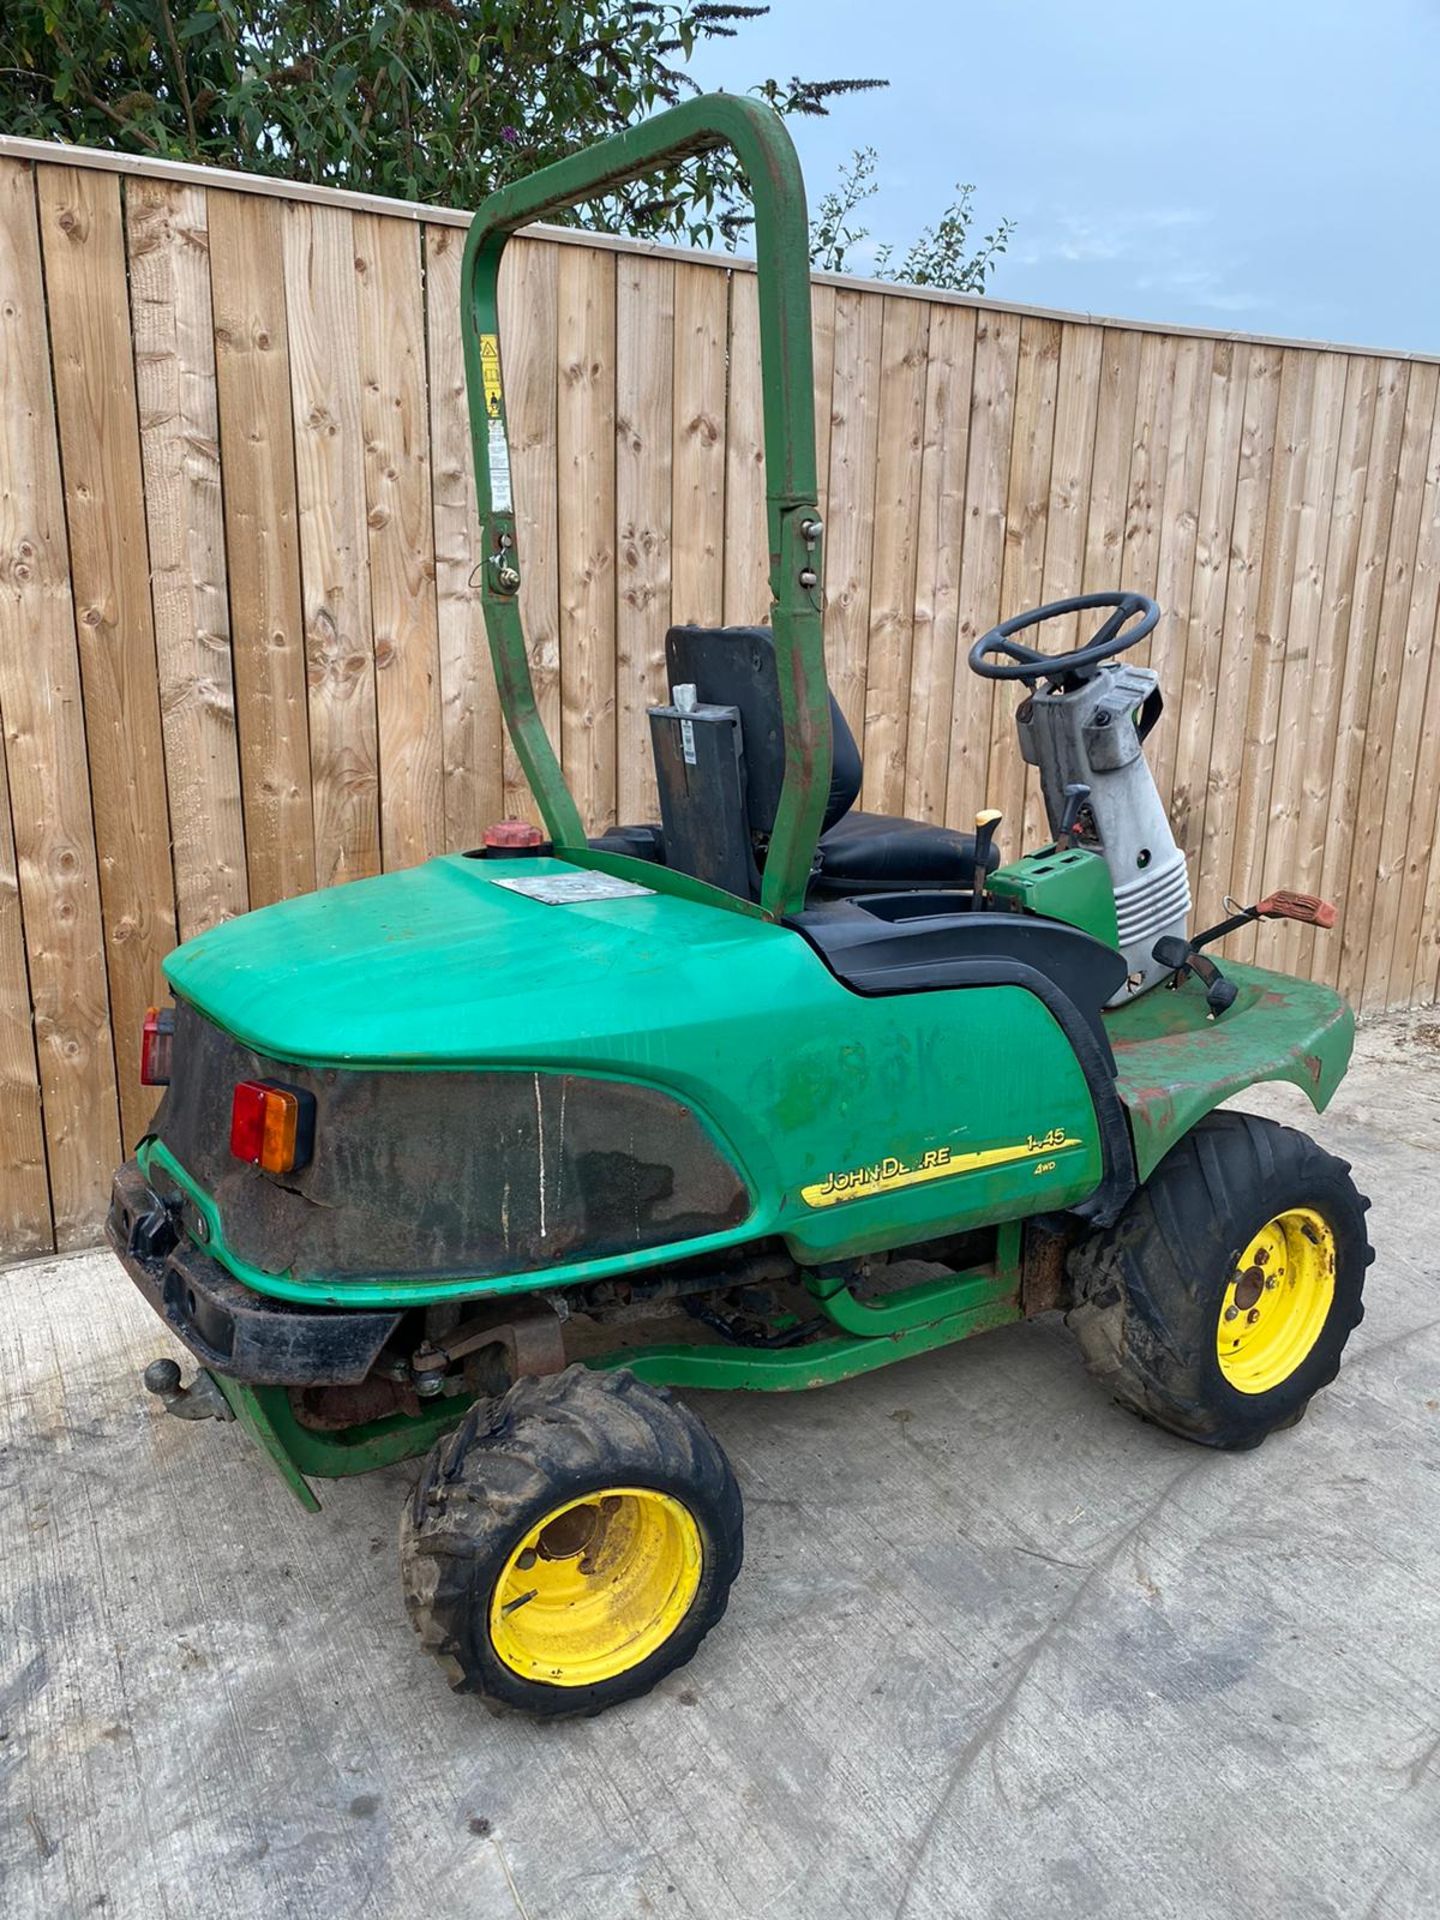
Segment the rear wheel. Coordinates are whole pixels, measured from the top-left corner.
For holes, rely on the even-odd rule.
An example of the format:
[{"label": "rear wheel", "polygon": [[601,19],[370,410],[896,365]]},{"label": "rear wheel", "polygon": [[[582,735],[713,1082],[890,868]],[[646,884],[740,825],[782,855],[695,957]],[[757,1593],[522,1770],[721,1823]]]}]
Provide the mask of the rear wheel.
[{"label": "rear wheel", "polygon": [[559,1375],[521,1380],[498,1402],[473,1410],[462,1427],[433,1450],[401,1524],[402,1573],[411,1620],[458,1690],[546,1717],[589,1714],[646,1691],[688,1659],[723,1612],[743,1555],[740,1494],[722,1450],[700,1421],[662,1389],[647,1387],[626,1371],[598,1373],[574,1366]]},{"label": "rear wheel", "polygon": [[1216,1113],[1206,1117],[1170,1152],[1113,1226],[1090,1235],[1069,1257],[1075,1300],[1068,1318],[1088,1367],[1123,1405],[1175,1433],[1215,1447],[1246,1448],[1299,1419],[1313,1394],[1335,1377],[1347,1339],[1361,1318],[1364,1275],[1374,1257],[1364,1222],[1369,1203],[1355,1189],[1348,1166],[1293,1129],[1246,1114]]}]

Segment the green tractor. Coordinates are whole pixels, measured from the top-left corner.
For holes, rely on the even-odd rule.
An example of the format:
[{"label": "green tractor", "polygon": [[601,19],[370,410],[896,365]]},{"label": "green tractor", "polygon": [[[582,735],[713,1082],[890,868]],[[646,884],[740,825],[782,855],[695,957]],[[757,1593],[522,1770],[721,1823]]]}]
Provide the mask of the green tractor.
[{"label": "green tractor", "polygon": [[[1162,707],[1155,674],[1120,657],[1153,628],[1159,609],[1138,594],[1088,594],[998,626],[971,650],[975,672],[1020,683],[1019,745],[1043,784],[1050,843],[1002,866],[991,812],[969,834],[855,811],[860,756],[828,689],[823,658],[806,214],[798,161],[779,119],[752,100],[698,98],[492,195],[470,227],[462,294],[488,631],[508,727],[546,827],[502,822],[479,848],[256,911],[186,943],[165,964],[175,1001],[148,1018],[142,1072],[166,1090],[150,1130],[116,1177],[108,1230],[121,1262],[199,1368],[188,1386],[173,1359],[152,1362],[144,1382],[177,1416],[238,1421],[312,1509],[312,1482],[425,1456],[400,1524],[404,1590],[414,1624],[457,1688],[543,1716],[592,1712],[645,1691],[691,1656],[723,1612],[742,1554],[741,1496],[721,1447],[672,1388],[816,1388],[1045,1311],[1065,1310],[1087,1364],[1113,1396],[1149,1421],[1211,1447],[1246,1448],[1294,1421],[1337,1370],[1372,1254],[1350,1170],[1297,1131],[1217,1107],[1257,1081],[1292,1080],[1322,1109],[1348,1066],[1354,1021],[1328,989],[1205,956],[1205,945],[1258,916],[1333,921],[1323,902],[1277,894],[1192,937],[1187,876],[1142,752]],[[497,307],[497,269],[512,231],[671,161],[728,143],[751,181],[756,209],[772,616],[769,628],[671,630],[668,701],[650,713],[662,820],[587,837],[537,712],[523,636]],[[1017,637],[1059,614],[1100,620],[1079,650],[1048,656]]]}]

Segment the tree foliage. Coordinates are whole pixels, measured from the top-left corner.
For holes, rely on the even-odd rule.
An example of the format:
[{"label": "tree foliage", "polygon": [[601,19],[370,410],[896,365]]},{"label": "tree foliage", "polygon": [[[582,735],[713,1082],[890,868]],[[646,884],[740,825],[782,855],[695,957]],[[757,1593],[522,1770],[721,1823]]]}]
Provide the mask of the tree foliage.
[{"label": "tree foliage", "polygon": [[[488,191],[698,90],[684,68],[701,40],[730,37],[766,7],[682,0],[359,0],[117,0],[3,0],[7,24],[0,59],[0,123],[13,133],[203,163],[440,204],[475,205]],[[744,192],[732,162],[717,154],[701,157],[590,212],[588,223],[711,245],[741,223]],[[757,88],[783,113],[822,113],[836,95],[885,84],[880,81],[804,81]]]},{"label": "tree foliage", "polygon": [[[0,124],[11,133],[262,173],[442,205],[473,206],[491,190],[699,90],[686,67],[701,42],[734,37],[769,8],[726,0],[331,0],[0,0]],[[732,245],[749,218],[745,186],[727,153],[700,155],[583,211],[582,224],[646,237]],[[783,115],[823,115],[836,97],[885,86],[883,79],[809,80],[796,77],[753,88]],[[910,264],[941,286],[968,222],[967,199],[926,234],[933,259],[916,244],[892,278]],[[843,209],[834,223],[841,236],[821,243],[822,264],[833,265],[855,241],[842,227],[859,200],[844,183],[821,203]],[[1002,249],[1008,227],[987,238],[992,254]],[[984,282],[989,256],[970,268]]]},{"label": "tree foliage", "polygon": [[[897,260],[891,242],[874,247],[865,268],[873,278],[980,294],[1014,231],[1015,222],[1005,219],[977,241],[972,240],[974,184],[960,182],[955,189],[956,197],[933,226],[926,227]],[[875,148],[856,149],[837,186],[821,197],[811,228],[811,264],[835,273],[853,270],[850,257],[869,243],[869,229],[855,220],[859,208],[877,192]]]}]

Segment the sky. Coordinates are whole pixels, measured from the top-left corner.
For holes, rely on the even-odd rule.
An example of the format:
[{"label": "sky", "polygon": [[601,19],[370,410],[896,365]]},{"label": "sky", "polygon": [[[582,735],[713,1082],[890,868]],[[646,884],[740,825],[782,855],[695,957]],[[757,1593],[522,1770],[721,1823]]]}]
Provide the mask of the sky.
[{"label": "sky", "polygon": [[1117,0],[1037,0],[980,7],[935,0],[774,0],[770,16],[698,51],[690,70],[703,86],[743,90],[762,77],[886,77],[889,90],[837,101],[828,120],[792,119],[812,209],[856,146],[878,149],[880,190],[865,212],[874,239],[904,246],[945,208],[957,180],[976,184],[977,234],[1009,215],[1019,227],[988,288],[998,299],[1124,318],[1421,352],[1440,353],[1440,1],[1214,0],[1203,6]]}]

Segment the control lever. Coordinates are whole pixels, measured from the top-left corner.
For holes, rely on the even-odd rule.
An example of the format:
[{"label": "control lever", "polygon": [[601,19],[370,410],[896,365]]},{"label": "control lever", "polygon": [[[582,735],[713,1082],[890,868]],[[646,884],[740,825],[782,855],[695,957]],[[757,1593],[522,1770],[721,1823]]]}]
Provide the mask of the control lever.
[{"label": "control lever", "polygon": [[1197,945],[1174,935],[1156,941],[1151,955],[1158,964],[1172,971],[1171,988],[1177,987],[1185,973],[1195,974],[1205,987],[1209,1018],[1216,1019],[1234,1003],[1238,995],[1238,988],[1221,973],[1214,963],[1195,950]]},{"label": "control lever", "polygon": [[1198,950],[1256,920],[1281,918],[1314,925],[1323,930],[1333,929],[1337,918],[1336,906],[1318,897],[1280,890],[1249,907],[1240,910],[1224,921],[1194,936],[1189,943],[1191,950]]},{"label": "control lever", "polygon": [[989,856],[995,833],[1003,817],[1002,812],[996,809],[985,809],[978,812],[975,819],[975,850],[972,877],[971,911],[980,911],[983,904],[989,867]]},{"label": "control lever", "polygon": [[1068,783],[1063,789],[1065,804],[1056,845],[1078,840],[1081,814],[1091,795],[1091,789],[1086,783]]},{"label": "control lever", "polygon": [[1334,927],[1338,915],[1335,906],[1319,897],[1279,890],[1186,941],[1177,937],[1161,938],[1151,951],[1156,963],[1173,970],[1172,988],[1188,971],[1203,981],[1211,1017],[1216,1018],[1235,1002],[1237,990],[1199,950],[1246,925],[1262,919],[1291,919],[1327,930]]}]

